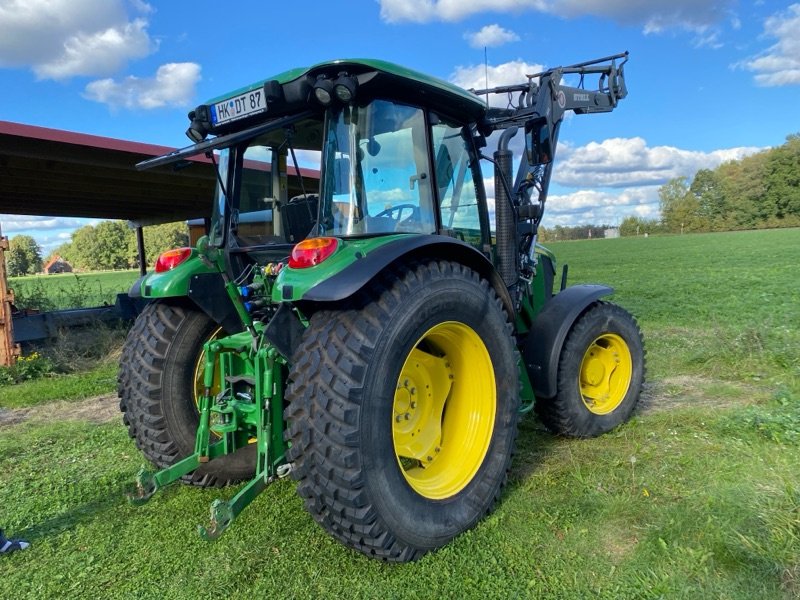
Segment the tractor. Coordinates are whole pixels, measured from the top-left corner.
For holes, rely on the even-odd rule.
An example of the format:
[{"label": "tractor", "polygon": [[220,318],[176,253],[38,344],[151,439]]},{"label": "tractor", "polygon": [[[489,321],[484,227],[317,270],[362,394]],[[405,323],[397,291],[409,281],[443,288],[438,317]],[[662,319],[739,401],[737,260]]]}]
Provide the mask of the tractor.
[{"label": "tractor", "polygon": [[[520,416],[533,410],[554,434],[581,438],[601,435],[627,420],[638,402],[645,373],[643,340],[635,318],[604,298],[614,290],[603,285],[567,285],[566,265],[558,278],[554,254],[537,243],[561,124],[565,115],[611,112],[625,96],[625,53],[527,75],[521,83],[473,91],[381,60],[336,60],[286,72],[209,101],[189,113],[189,147],[140,163],[137,168],[185,167],[192,156],[204,155],[215,164],[217,185],[207,232],[193,247],[170,250],[158,257],[154,270],[135,283],[129,294],[149,300],[125,341],[118,383],[122,417],[132,438],[157,470],[142,468],[129,495],[134,503],[146,502],[158,489],[178,480],[204,487],[246,481],[231,500],[212,503],[210,525],[198,527],[201,537],[215,540],[259,493],[279,478],[292,477],[308,512],[333,538],[366,555],[395,563],[415,560],[476,525],[496,505],[508,477]],[[494,165],[493,202],[485,189],[482,165]],[[484,150],[491,134],[498,145],[490,157]],[[318,164],[318,180],[300,165]]]}]

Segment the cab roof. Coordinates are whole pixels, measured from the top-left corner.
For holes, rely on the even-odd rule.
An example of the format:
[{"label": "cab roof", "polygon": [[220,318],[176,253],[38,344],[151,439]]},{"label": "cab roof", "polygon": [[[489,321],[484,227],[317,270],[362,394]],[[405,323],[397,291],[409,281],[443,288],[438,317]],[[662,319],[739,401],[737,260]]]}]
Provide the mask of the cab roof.
[{"label": "cab roof", "polygon": [[311,84],[320,76],[334,78],[343,72],[358,77],[359,89],[370,96],[409,102],[427,107],[453,116],[464,122],[480,120],[487,110],[485,101],[478,96],[458,86],[440,79],[391,62],[375,59],[338,59],[315,64],[310,67],[292,69],[209,100],[205,105],[210,105],[247,92],[263,88],[271,82],[276,82],[285,87],[306,80]]}]

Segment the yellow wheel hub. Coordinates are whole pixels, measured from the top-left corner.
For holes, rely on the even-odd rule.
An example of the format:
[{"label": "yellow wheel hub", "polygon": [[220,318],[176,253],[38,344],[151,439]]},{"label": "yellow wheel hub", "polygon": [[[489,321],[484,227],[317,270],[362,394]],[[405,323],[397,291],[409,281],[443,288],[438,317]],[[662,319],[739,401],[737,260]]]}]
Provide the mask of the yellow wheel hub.
[{"label": "yellow wheel hub", "polygon": [[492,438],[496,407],[496,384],[492,362],[485,345],[475,331],[462,323],[446,322],[434,327],[423,335],[409,354],[402,368],[394,396],[392,431],[395,453],[406,480],[417,493],[429,499],[443,499],[455,495],[469,484],[483,463]]},{"label": "yellow wheel hub", "polygon": [[619,335],[607,333],[594,340],[585,353],[581,363],[579,375],[580,392],[584,403],[591,412],[603,416],[613,411],[621,404],[627,393],[631,382],[633,367],[631,353],[626,342]]}]

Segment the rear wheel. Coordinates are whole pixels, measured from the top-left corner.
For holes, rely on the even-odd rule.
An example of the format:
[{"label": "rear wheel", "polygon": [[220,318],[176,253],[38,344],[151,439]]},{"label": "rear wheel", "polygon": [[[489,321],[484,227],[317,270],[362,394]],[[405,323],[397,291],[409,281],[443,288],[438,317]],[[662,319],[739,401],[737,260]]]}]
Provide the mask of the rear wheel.
[{"label": "rear wheel", "polygon": [[365,554],[393,561],[414,560],[475,525],[493,506],[506,479],[514,444],[519,403],[516,352],[506,315],[492,288],[475,273],[455,262],[423,263],[386,275],[339,310],[315,313],[294,357],[287,397],[290,403],[286,411],[292,472],[309,513],[335,538]]},{"label": "rear wheel", "polygon": [[[187,306],[159,301],[147,305],[128,334],[123,350],[118,381],[118,390],[123,418],[131,436],[148,459],[159,468],[163,468],[194,452],[196,431],[199,422],[198,397],[200,393],[204,360],[203,345],[206,341],[223,333],[217,324],[201,311]],[[255,469],[255,447],[251,446],[209,462],[183,478],[186,482],[201,486],[218,486],[252,477]]]},{"label": "rear wheel", "polygon": [[556,398],[537,401],[535,406],[538,414],[547,427],[556,433],[573,437],[594,437],[607,432],[629,419],[639,399],[645,372],[645,361],[642,337],[637,322],[627,311],[611,303],[598,302],[589,307],[574,324],[566,339],[559,362]]}]

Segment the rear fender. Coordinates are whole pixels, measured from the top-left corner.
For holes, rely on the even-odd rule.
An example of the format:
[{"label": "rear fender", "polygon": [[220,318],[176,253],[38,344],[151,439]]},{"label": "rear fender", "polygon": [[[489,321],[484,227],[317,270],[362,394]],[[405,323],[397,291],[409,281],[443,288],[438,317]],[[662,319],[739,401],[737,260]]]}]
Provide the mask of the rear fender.
[{"label": "rear fender", "polygon": [[613,293],[613,289],[607,286],[587,284],[572,286],[553,296],[544,306],[535,319],[523,345],[522,355],[530,377],[535,395],[538,399],[553,398],[557,392],[558,365],[562,348],[567,335],[578,318],[590,305],[600,298]]},{"label": "rear fender", "polygon": [[490,260],[475,248],[457,239],[438,235],[415,235],[401,237],[365,253],[359,258],[339,271],[306,290],[299,298],[292,298],[284,287],[281,300],[298,300],[314,302],[331,302],[345,299],[353,295],[390,265],[415,260],[429,259],[455,261],[469,267],[489,281],[502,301],[512,321],[514,313],[512,300],[506,287]]},{"label": "rear fender", "polygon": [[168,271],[160,273],[151,272],[140,278],[133,284],[128,295],[132,298],[143,298],[148,300],[174,298],[188,298],[201,310],[218,323],[229,333],[234,333],[242,330],[243,326],[229,297],[226,292],[222,277],[213,265],[201,259],[194,248],[190,258]]}]

